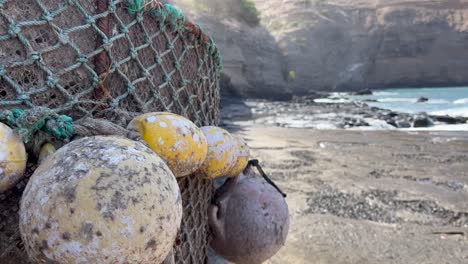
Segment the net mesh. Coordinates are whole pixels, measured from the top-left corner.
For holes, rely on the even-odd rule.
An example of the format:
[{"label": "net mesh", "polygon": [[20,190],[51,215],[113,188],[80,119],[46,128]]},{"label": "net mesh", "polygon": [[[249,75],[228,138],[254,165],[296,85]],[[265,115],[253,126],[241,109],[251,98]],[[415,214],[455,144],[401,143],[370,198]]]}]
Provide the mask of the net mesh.
[{"label": "net mesh", "polygon": [[[176,113],[191,119],[198,126],[217,125],[219,117],[219,76],[221,68],[220,56],[212,40],[191,23],[175,8],[155,1],[89,0],[21,0],[0,0],[0,109],[33,109],[40,106],[49,108],[59,114],[67,115],[76,120],[86,117],[103,118],[124,126],[135,116],[144,112],[165,111]],[[181,231],[175,245],[176,263],[205,263],[208,243],[207,208],[212,195],[212,182],[192,175],[179,180],[183,198],[184,212]],[[34,164],[29,164],[27,176],[11,190],[0,195],[0,263],[27,263],[18,231],[18,218],[19,200],[28,178],[34,170]]]}]

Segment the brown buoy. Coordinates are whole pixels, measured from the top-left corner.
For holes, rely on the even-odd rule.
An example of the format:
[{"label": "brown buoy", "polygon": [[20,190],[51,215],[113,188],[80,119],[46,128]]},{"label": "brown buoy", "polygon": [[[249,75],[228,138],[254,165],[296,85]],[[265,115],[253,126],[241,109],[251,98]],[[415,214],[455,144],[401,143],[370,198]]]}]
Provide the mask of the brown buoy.
[{"label": "brown buoy", "polygon": [[212,204],[209,209],[209,224],[214,237],[210,245],[219,255],[232,262],[239,264],[258,264],[262,263],[276,254],[285,243],[289,227],[289,217],[288,208],[283,194],[271,181],[267,181],[254,174],[250,166],[256,164],[249,163],[247,169],[237,177],[228,179],[224,185],[219,188]]}]

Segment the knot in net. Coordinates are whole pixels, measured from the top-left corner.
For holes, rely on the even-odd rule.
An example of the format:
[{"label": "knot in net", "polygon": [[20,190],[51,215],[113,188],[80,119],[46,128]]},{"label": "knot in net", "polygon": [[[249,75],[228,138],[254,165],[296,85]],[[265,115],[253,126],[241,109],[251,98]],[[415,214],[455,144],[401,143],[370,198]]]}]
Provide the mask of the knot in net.
[{"label": "knot in net", "polygon": [[[217,125],[219,117],[219,80],[221,68],[221,57],[211,38],[204,34],[197,25],[191,24],[176,7],[155,1],[131,0],[21,0],[0,0],[0,120],[18,131],[25,142],[33,141],[38,133],[45,133],[66,142],[74,135],[88,135],[96,133],[96,128],[106,126],[109,134],[126,134],[125,128],[130,120],[141,113],[161,111],[173,112],[189,118],[198,126]],[[212,196],[212,182],[193,175],[179,180],[184,206],[184,213],[181,230],[174,248],[176,263],[205,263],[208,243],[207,208]],[[30,161],[25,178],[12,189],[0,195],[0,263],[27,263],[18,228],[18,203],[28,178],[33,172],[36,165]],[[95,120],[105,120],[112,125]]]},{"label": "knot in net", "polygon": [[47,108],[41,107],[36,107],[29,110],[18,109],[6,110],[0,112],[0,121],[15,129],[22,139],[24,143],[29,143],[37,132],[41,130],[56,138],[57,140],[64,141],[71,139],[74,134],[74,130],[72,120],[73,119],[65,115],[59,115]]}]

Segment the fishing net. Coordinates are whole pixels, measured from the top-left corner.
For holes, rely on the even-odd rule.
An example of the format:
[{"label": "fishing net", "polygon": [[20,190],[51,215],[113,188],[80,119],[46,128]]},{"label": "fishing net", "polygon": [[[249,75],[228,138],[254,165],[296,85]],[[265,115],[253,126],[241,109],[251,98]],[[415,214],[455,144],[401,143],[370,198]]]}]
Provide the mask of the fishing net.
[{"label": "fishing net", "polygon": [[[217,125],[219,117],[219,79],[221,68],[220,56],[212,40],[195,25],[187,21],[177,8],[156,1],[90,0],[0,0],[0,110],[12,110],[2,116],[11,125],[26,111],[44,107],[54,116],[72,118],[61,123],[74,122],[88,118],[105,119],[123,127],[136,115],[147,112],[166,111],[182,115],[190,119],[199,126]],[[184,213],[181,230],[174,247],[175,263],[206,263],[208,239],[207,210],[213,191],[212,182],[192,175],[179,180],[184,206]],[[27,263],[18,228],[18,218],[19,200],[28,178],[35,169],[35,165],[31,163],[24,179],[12,189],[0,195],[0,263]],[[44,119],[39,130],[48,119]]]}]

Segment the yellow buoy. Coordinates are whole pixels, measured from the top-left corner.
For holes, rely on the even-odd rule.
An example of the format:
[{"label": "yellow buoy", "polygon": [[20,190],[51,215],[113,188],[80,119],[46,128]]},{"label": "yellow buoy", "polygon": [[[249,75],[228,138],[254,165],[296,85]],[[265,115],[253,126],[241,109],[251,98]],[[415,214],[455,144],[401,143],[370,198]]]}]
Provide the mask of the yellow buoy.
[{"label": "yellow buoy", "polygon": [[74,141],[62,147],[41,163],[30,179],[22,196],[19,215],[19,226],[22,239],[27,253],[33,263],[113,263],[162,263],[173,247],[182,220],[182,201],[179,187],[175,177],[162,159],[142,143],[123,138],[113,137],[90,137]]},{"label": "yellow buoy", "polygon": [[232,169],[228,172],[227,176],[231,176],[233,177],[239,175],[246,167],[248,163],[250,155],[249,147],[242,137],[241,137],[237,135],[233,135],[233,136],[237,143],[238,157],[236,163]]},{"label": "yellow buoy", "polygon": [[9,189],[14,186],[23,175],[25,170],[26,166],[27,157],[24,144],[23,143],[17,134],[15,134],[13,130],[4,124],[0,123],[0,193],[5,191]]},{"label": "yellow buoy", "polygon": [[205,136],[197,126],[192,122],[184,117],[172,113],[160,112],[142,114],[129,123],[128,129],[139,132],[143,140],[165,161],[176,177],[181,177],[186,176],[196,171],[205,160],[207,153],[207,144]]},{"label": "yellow buoy", "polygon": [[226,176],[236,163],[238,155],[237,142],[230,133],[223,129],[212,126],[208,126],[200,128],[208,141],[208,153],[205,161],[198,172],[203,178],[214,178]]},{"label": "yellow buoy", "polygon": [[53,154],[56,150],[55,146],[49,143],[46,143],[41,147],[38,159],[38,163],[42,163],[46,158]]}]

